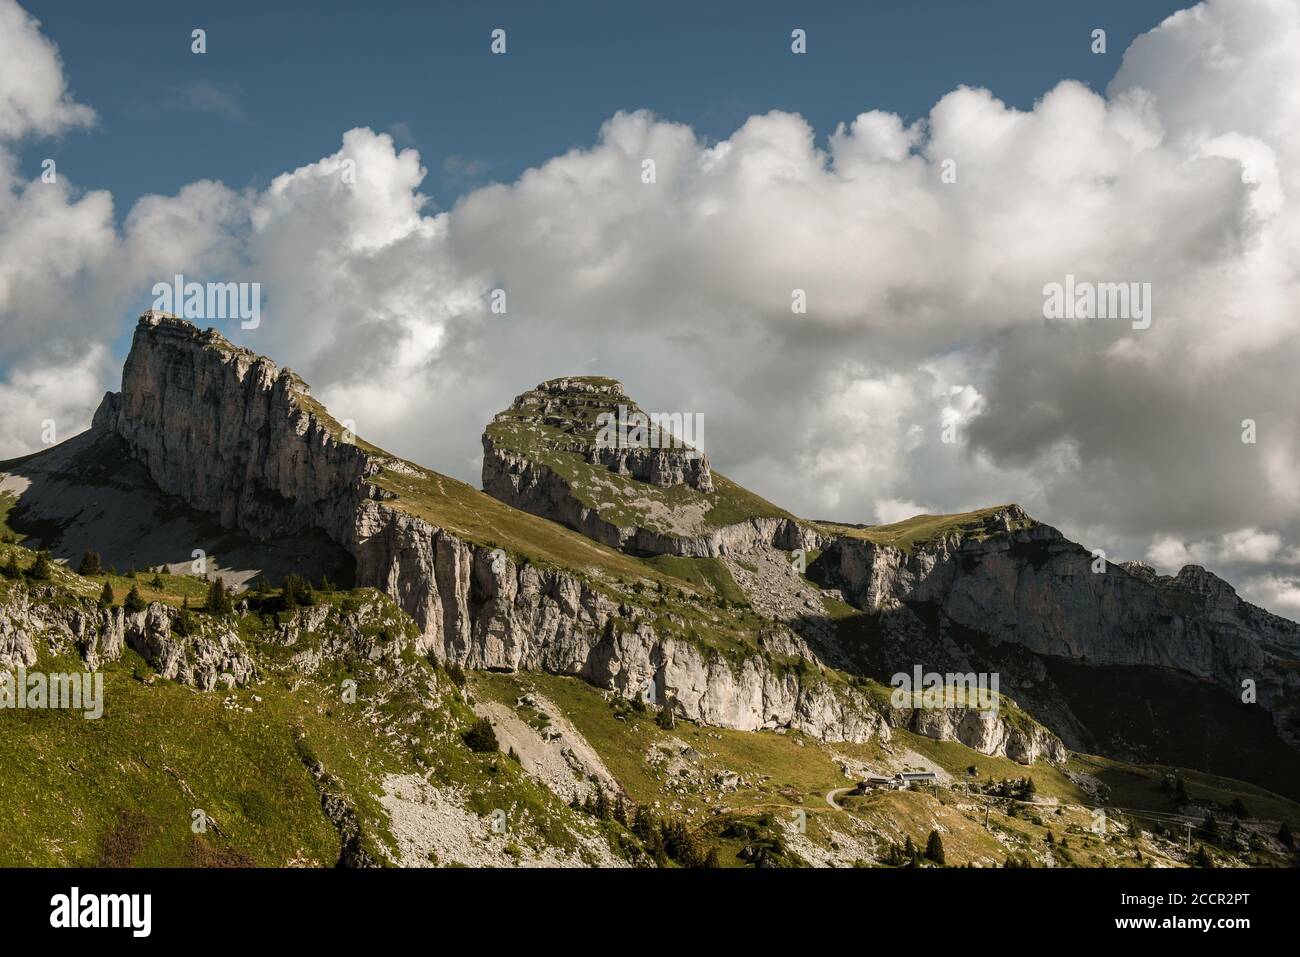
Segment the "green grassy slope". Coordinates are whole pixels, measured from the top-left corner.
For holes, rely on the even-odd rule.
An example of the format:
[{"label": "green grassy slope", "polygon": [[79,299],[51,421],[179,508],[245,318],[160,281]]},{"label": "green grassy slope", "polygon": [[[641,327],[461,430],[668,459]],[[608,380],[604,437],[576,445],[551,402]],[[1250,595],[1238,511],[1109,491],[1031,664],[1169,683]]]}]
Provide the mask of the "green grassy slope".
[{"label": "green grassy slope", "polygon": [[[1027,767],[1005,758],[982,755],[956,742],[941,742],[896,729],[890,743],[825,743],[794,733],[728,731],[679,721],[671,730],[659,726],[652,710],[639,711],[573,678],[536,674],[477,674],[471,678],[476,694],[510,705],[527,693],[541,693],[576,726],[634,802],[664,808],[686,819],[700,839],[717,848],[722,866],[744,866],[736,854],[758,834],[792,845],[791,827],[801,813],[809,842],[830,855],[853,840],[865,846],[863,863],[880,863],[891,842],[900,844],[908,837],[922,847],[931,829],[941,828],[949,864],[1003,865],[1009,858],[1031,858],[1034,866],[1184,866],[1184,831],[1170,822],[1178,809],[1161,785],[1167,771],[1077,754],[1063,768],[1043,763]],[[1220,818],[1234,799],[1241,798],[1251,817],[1300,826],[1300,804],[1242,782],[1177,769],[1191,801],[1217,807]],[[852,794],[853,779],[840,766],[847,759],[879,768],[912,752],[951,774],[954,787]],[[1290,857],[1256,838],[1246,850],[1209,847],[1220,863],[1289,866]],[[1036,805],[996,797],[999,784],[1025,778],[1034,780]],[[1095,834],[1097,806],[1106,807],[1110,827],[1105,835]],[[719,789],[716,776],[727,771],[740,776],[735,789]],[[834,790],[838,807],[833,809],[826,796]],[[1095,792],[1082,784],[1095,779]]]},{"label": "green grassy slope", "polygon": [[[923,514],[892,524],[863,527],[849,526],[826,522],[818,523],[818,527],[829,534],[836,534],[894,547],[906,552],[934,543],[946,536],[956,534],[966,537],[981,537],[986,535],[985,522],[994,515],[1011,506],[996,506],[963,513],[934,515]],[[1012,521],[1012,530],[1031,527],[1036,523],[1030,518]]]},{"label": "green grassy slope", "polygon": [[[497,807],[508,813],[513,837],[522,845],[584,854],[579,838],[593,826],[501,753],[473,753],[461,737],[477,718],[457,684],[459,679],[413,653],[414,624],[381,594],[367,589],[317,594],[316,600],[334,607],[321,627],[286,647],[278,627],[289,613],[269,611],[279,593],[253,599],[268,606],[230,620],[258,666],[258,681],[243,689],[206,692],[158,677],[140,656],[128,648],[120,660],[104,664],[103,717],[88,721],[80,711],[4,708],[0,714],[0,866],[60,865],[167,866],[334,866],[343,846],[338,831],[322,812],[321,793],[308,769],[317,760],[333,780],[328,790],[351,806],[361,827],[361,846],[377,860],[390,856],[396,847],[381,800],[386,775],[418,775],[433,785],[469,796],[468,808],[484,818]],[[49,582],[33,583],[0,576],[0,603],[22,597],[46,604],[90,607],[101,582],[55,566]],[[339,657],[341,616],[363,606],[374,609],[360,627],[360,635],[383,644],[404,640],[400,669],[393,658]],[[78,656],[54,656],[43,637],[37,636],[38,661],[30,671],[81,672],[85,666]],[[313,649],[326,655],[320,667],[309,675],[294,667],[293,657]],[[178,576],[169,576],[161,596],[175,604],[189,592]],[[30,567],[30,553],[17,546],[0,544],[0,565],[16,554]],[[198,834],[192,826],[196,809],[214,823]],[[349,679],[357,685],[353,702],[341,690]]]}]

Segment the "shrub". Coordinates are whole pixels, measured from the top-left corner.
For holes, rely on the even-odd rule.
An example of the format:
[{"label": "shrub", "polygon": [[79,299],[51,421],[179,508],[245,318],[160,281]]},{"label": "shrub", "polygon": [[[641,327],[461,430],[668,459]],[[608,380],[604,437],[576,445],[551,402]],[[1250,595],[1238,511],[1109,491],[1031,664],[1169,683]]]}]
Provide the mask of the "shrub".
[{"label": "shrub", "polygon": [[115,601],[115,595],[110,581],[105,581],[98,602],[100,608],[105,609],[111,608]]},{"label": "shrub", "polygon": [[22,570],[18,563],[16,553],[10,553],[8,560],[1,571],[8,579],[16,579],[22,576]]},{"label": "shrub", "polygon": [[470,750],[476,753],[491,753],[499,750],[499,743],[491,723],[487,718],[479,718],[463,735],[463,740]]},{"label": "shrub", "polygon": [[52,570],[48,552],[44,551],[39,551],[33,564],[28,570],[27,574],[30,579],[34,581],[47,581],[51,579],[52,575]]},{"label": "shrub", "polygon": [[925,858],[939,865],[944,865],[946,862],[944,849],[941,837],[937,830],[932,830],[929,835],[925,852]]},{"label": "shrub", "polygon": [[907,861],[909,866],[915,867],[919,863],[920,857],[920,852],[916,847],[910,836],[906,836],[903,854]]},{"label": "shrub", "polygon": [[233,603],[221,577],[217,578],[210,583],[207,596],[206,609],[209,613],[220,615],[230,615],[233,611]]},{"label": "shrub", "polygon": [[1215,816],[1211,811],[1206,817],[1200,827],[1199,832],[1204,839],[1216,843],[1222,838],[1220,824]]},{"label": "shrub", "polygon": [[300,576],[291,574],[285,577],[282,583],[283,604],[286,609],[291,609],[300,606],[310,606],[316,604],[316,596],[309,582]]},{"label": "shrub", "polygon": [[189,606],[189,602],[188,597],[184,597],[183,603],[173,627],[174,632],[180,636],[185,637],[193,635],[196,631],[193,616]]},{"label": "shrub", "polygon": [[675,726],[675,720],[671,708],[666,704],[661,707],[656,717],[656,723],[661,729],[668,730],[673,730]]}]

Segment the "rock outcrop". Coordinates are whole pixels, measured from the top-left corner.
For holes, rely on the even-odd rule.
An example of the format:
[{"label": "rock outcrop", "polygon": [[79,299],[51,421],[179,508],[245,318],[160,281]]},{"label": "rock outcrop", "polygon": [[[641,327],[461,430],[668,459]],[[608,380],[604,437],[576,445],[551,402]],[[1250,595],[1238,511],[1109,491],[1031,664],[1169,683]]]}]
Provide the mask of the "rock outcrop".
[{"label": "rock outcrop", "polygon": [[707,494],[715,490],[707,455],[691,446],[700,436],[691,436],[691,421],[681,413],[674,414],[671,423],[656,420],[637,406],[617,380],[591,377],[566,377],[549,380],[515,398],[510,409],[495,416],[494,423],[523,426],[532,433],[528,438],[542,452],[577,454],[591,464],[616,474],[661,487],[686,486]]},{"label": "rock outcrop", "polygon": [[116,433],[161,489],[182,499],[193,508],[214,514],[222,525],[264,538],[318,528],[341,541],[351,528],[358,498],[369,493],[363,480],[379,468],[314,401],[298,375],[244,349],[236,349],[213,330],[202,332],[191,324],[163,314],[148,313],[140,319],[124,368],[121,394],[108,394],[94,417],[93,428]]},{"label": "rock outcrop", "polygon": [[1008,530],[989,535],[951,535],[908,552],[855,537],[839,537],[829,544],[821,559],[832,581],[855,606],[874,614],[905,606],[930,608],[948,622],[984,636],[994,644],[1014,643],[1035,653],[1106,665],[1154,666],[1180,670],[1212,683],[1234,695],[1241,695],[1244,681],[1254,682],[1260,705],[1270,710],[1280,735],[1300,745],[1300,670],[1300,626],[1241,600],[1229,584],[1197,566],[1186,566],[1175,576],[1160,576],[1142,563],[1098,565],[1092,554],[1048,525],[1024,523],[1024,512],[1014,505],[997,517]]},{"label": "rock outcrop", "polygon": [[568,377],[550,380],[516,398],[510,408],[498,414],[484,432],[482,481],[485,492],[513,507],[557,521],[601,543],[636,554],[716,557],[761,546],[781,549],[816,548],[820,536],[811,528],[750,495],[738,500],[736,488],[714,478],[706,455],[680,440],[689,415],[677,412],[672,429],[638,425],[650,420],[614,379]]},{"label": "rock outcrop", "polygon": [[0,599],[0,668],[30,667],[38,661],[38,647],[42,642],[54,653],[79,653],[93,671],[104,661],[114,661],[120,658],[126,639],[124,614],[121,609],[100,609],[90,602],[70,602],[57,600],[60,596],[52,586],[35,586],[31,588],[11,589]]},{"label": "rock outcrop", "polygon": [[182,634],[177,630],[178,612],[160,603],[152,603],[143,611],[128,613],[121,607],[102,609],[92,600],[75,598],[53,584],[10,589],[0,600],[0,668],[31,667],[38,663],[41,651],[58,655],[79,654],[89,670],[97,670],[105,663],[119,660],[127,646],[138,653],[162,677],[207,690],[247,685],[256,676],[254,663],[232,622],[204,619],[191,634]]}]

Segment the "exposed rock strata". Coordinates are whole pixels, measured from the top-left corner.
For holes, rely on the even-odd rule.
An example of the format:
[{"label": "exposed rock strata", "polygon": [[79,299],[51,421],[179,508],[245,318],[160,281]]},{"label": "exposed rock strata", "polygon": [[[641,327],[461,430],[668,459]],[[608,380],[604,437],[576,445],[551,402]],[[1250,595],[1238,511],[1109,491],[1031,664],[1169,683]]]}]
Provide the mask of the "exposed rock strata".
[{"label": "exposed rock strata", "polygon": [[[1246,679],[1255,682],[1259,704],[1271,711],[1280,735],[1300,744],[1300,674],[1294,666],[1300,655],[1300,626],[1241,600],[1230,585],[1198,566],[1186,566],[1175,576],[1160,576],[1142,563],[1106,564],[1104,573],[1093,573],[1094,556],[1048,525],[1037,524],[985,536],[951,536],[909,553],[858,538],[840,537],[828,546],[821,561],[850,602],[870,613],[923,605],[936,609],[946,620],[988,637],[995,644],[1011,642],[1036,653],[1101,664],[1160,666],[1185,671],[1239,696]],[[1001,517],[1003,525],[1015,525],[1025,514],[1014,505]]]},{"label": "exposed rock strata", "polygon": [[489,434],[484,434],[482,479],[484,490],[495,498],[521,510],[557,521],[603,544],[636,554],[652,555],[665,554],[686,557],[718,557],[750,550],[759,546],[786,550],[817,547],[821,538],[808,527],[787,518],[752,518],[733,524],[686,534],[672,534],[633,524],[617,524],[602,517],[600,510],[584,503],[575,493],[571,483],[553,470],[529,457],[498,445]]}]

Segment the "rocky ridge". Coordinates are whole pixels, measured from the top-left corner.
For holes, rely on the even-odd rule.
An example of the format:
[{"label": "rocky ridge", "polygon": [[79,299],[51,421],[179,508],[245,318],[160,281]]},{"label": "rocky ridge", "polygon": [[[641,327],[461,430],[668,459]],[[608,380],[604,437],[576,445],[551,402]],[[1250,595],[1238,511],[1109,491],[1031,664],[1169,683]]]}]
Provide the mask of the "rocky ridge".
[{"label": "rocky ridge", "polygon": [[[163,490],[217,516],[222,524],[263,538],[317,527],[355,557],[357,585],[377,587],[391,595],[421,629],[416,650],[445,662],[471,668],[538,669],[577,676],[625,695],[639,694],[651,681],[670,696],[679,717],[736,729],[791,727],[831,741],[860,741],[887,733],[890,720],[862,693],[779,668],[771,658],[755,652],[738,660],[711,655],[695,643],[671,637],[655,626],[655,614],[576,571],[534,564],[483,542],[471,542],[407,511],[376,480],[386,470],[432,475],[355,440],[316,403],[303,381],[290,371],[171,316],[143,315],[124,372],[122,393],[105,396],[93,428],[118,434]],[[1040,727],[1029,733],[1010,727],[992,737],[959,720],[949,731],[1026,758],[1061,754],[1059,741]],[[773,539],[777,547],[790,543],[778,522],[739,531],[746,541]]]},{"label": "rocky ridge", "polygon": [[1212,683],[1237,697],[1246,680],[1254,681],[1259,704],[1270,711],[1280,736],[1300,745],[1300,674],[1294,666],[1300,658],[1300,626],[1243,601],[1229,584],[1198,566],[1185,566],[1176,576],[1160,576],[1143,563],[1104,564],[1104,571],[1094,572],[1094,555],[1047,524],[1029,523],[1019,506],[1010,506],[989,516],[994,535],[951,534],[911,551],[845,535],[828,542],[820,561],[827,582],[837,586],[853,605],[874,616],[925,607],[934,611],[946,622],[985,636],[995,645],[1012,643],[1036,653],[1106,665],[1151,666],[1176,669]]}]

